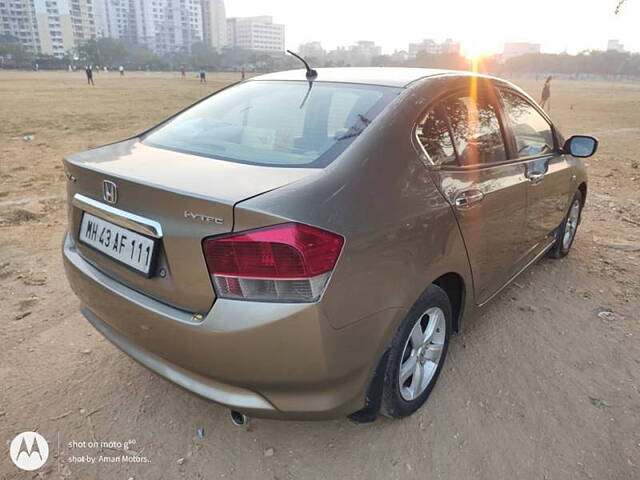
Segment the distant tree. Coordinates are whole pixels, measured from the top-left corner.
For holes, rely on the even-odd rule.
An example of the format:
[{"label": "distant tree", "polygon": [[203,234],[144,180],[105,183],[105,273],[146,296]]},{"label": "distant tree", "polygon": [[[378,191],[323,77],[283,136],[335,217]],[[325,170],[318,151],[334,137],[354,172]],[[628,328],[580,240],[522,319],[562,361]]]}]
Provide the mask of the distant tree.
[{"label": "distant tree", "polygon": [[220,63],[220,55],[215,48],[202,42],[192,44],[191,49],[190,62],[194,68],[205,68],[209,70],[218,70]]},{"label": "distant tree", "polygon": [[[145,47],[138,45],[126,45],[126,54],[125,59],[122,63],[129,68],[147,69],[154,70],[165,70],[170,68],[170,64],[166,59],[155,54]],[[112,64],[117,66],[117,62]]]},{"label": "distant tree", "polygon": [[584,51],[577,55],[555,54],[528,54],[509,59],[501,68],[501,72],[510,73],[560,73],[573,75],[580,74],[619,75],[640,76],[640,54],[634,54],[627,52],[603,51]]},{"label": "distant tree", "polygon": [[0,35],[0,44],[19,44],[19,38],[9,34],[4,34]]},{"label": "distant tree", "polygon": [[390,55],[377,55],[379,56],[374,56],[371,60],[371,65],[374,66],[388,66],[393,65],[393,61]]},{"label": "distant tree", "polygon": [[26,50],[25,47],[18,43],[0,41],[0,66],[9,66],[14,67],[21,66],[25,66],[29,64],[33,58],[33,55]]},{"label": "distant tree", "polygon": [[252,63],[255,58],[255,54],[251,51],[235,47],[227,47],[222,50],[220,61],[220,65],[224,68],[227,67],[239,67]]},{"label": "distant tree", "polygon": [[128,49],[125,43],[118,40],[110,38],[101,38],[97,40],[90,40],[84,44],[77,48],[77,52],[80,60],[88,64],[113,66],[121,64],[126,62],[128,54]]},{"label": "distant tree", "polygon": [[166,69],[170,68],[170,62],[166,59],[159,56],[145,47],[138,45],[131,45],[116,39],[108,38],[101,38],[97,40],[90,40],[76,49],[76,54],[82,64],[86,64],[113,67],[123,65],[130,69],[144,69],[148,68],[154,70]]},{"label": "distant tree", "polygon": [[626,3],[626,0],[618,0],[618,2],[615,9],[615,14],[617,15],[620,11],[621,8],[624,3]]},{"label": "distant tree", "polygon": [[408,63],[413,66],[432,68],[451,69],[462,70],[471,70],[471,64],[469,60],[456,54],[432,54],[422,51],[417,54],[415,59]]}]

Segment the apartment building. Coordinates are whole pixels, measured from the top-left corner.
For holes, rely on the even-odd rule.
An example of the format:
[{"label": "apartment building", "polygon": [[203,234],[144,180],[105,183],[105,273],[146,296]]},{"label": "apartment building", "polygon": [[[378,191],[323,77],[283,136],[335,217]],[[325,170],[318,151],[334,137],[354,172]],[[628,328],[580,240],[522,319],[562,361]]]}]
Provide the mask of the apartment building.
[{"label": "apartment building", "polygon": [[13,37],[30,52],[35,53],[39,53],[40,46],[34,5],[31,0],[0,0],[0,35]]},{"label": "apartment building", "polygon": [[219,50],[227,45],[227,23],[224,0],[202,0],[203,41],[207,45]]},{"label": "apartment building", "polygon": [[37,54],[52,55],[60,57],[73,48],[96,36],[93,15],[92,0],[0,0],[0,35],[9,35],[16,38],[28,51]]},{"label": "apartment building", "polygon": [[190,52],[192,44],[202,41],[219,50],[228,45],[266,53],[279,53],[284,51],[284,25],[274,23],[271,16],[262,16],[226,19],[224,0],[0,0],[0,35],[11,35],[29,51],[36,54],[48,54],[60,57],[93,38],[108,37],[143,46],[159,54]]},{"label": "apartment building", "polygon": [[408,54],[409,58],[415,58],[419,52],[424,52],[430,54],[460,54],[460,43],[448,38],[443,42],[439,43],[432,39],[425,39],[418,43],[410,43]]},{"label": "apartment building", "polygon": [[524,42],[511,42],[504,44],[502,57],[503,61],[519,56],[527,54],[539,54],[541,46],[539,44]]},{"label": "apartment building", "polygon": [[231,18],[227,19],[227,45],[240,48],[268,53],[280,53],[284,51],[285,47],[285,34],[284,25],[280,24],[274,24],[271,16],[257,16],[253,17],[245,17]]},{"label": "apartment building", "polygon": [[134,0],[94,0],[94,16],[97,36],[117,39],[131,43],[137,43],[138,39],[138,3]]},{"label": "apartment building", "polygon": [[326,56],[326,60],[335,66],[370,66],[374,57],[381,55],[381,47],[376,45],[374,41],[362,40],[347,47],[340,46],[335,49],[328,52]]},{"label": "apartment building", "polygon": [[178,52],[189,52],[192,44],[203,40],[203,30],[202,7],[200,0],[92,0],[96,3],[95,10],[96,29],[99,36],[118,39],[128,43],[142,45],[159,54],[164,54]]},{"label": "apartment building", "polygon": [[625,52],[624,46],[619,40],[615,39],[609,39],[607,43],[607,51]]}]

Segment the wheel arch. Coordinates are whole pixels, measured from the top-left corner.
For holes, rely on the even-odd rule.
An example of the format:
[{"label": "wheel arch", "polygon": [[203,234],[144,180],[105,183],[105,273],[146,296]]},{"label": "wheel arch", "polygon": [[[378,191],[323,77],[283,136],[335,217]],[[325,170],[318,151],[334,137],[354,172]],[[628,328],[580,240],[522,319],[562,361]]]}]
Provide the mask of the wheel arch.
[{"label": "wheel arch", "polygon": [[579,185],[578,190],[581,192],[582,196],[582,207],[584,207],[586,201],[587,195],[587,186],[586,182],[583,182]]},{"label": "wheel arch", "polygon": [[462,323],[462,318],[464,311],[464,306],[466,298],[466,289],[464,279],[460,274],[453,272],[449,272],[439,276],[431,283],[436,285],[445,291],[451,303],[453,318],[453,325],[455,333],[459,331]]},{"label": "wheel arch", "polygon": [[[387,343],[383,349],[378,360],[375,365],[368,387],[365,392],[365,404],[362,409],[348,416],[353,421],[357,423],[368,423],[374,421],[380,411],[384,381],[384,373],[386,369],[391,344]],[[431,285],[435,285],[442,289],[447,295],[451,303],[453,318],[453,329],[455,333],[460,330],[466,297],[466,291],[465,282],[463,276],[455,272],[450,272],[440,275],[427,285],[416,300],[417,301]],[[395,331],[400,327],[396,324],[391,335],[395,335]],[[407,308],[408,313],[411,307]]]}]

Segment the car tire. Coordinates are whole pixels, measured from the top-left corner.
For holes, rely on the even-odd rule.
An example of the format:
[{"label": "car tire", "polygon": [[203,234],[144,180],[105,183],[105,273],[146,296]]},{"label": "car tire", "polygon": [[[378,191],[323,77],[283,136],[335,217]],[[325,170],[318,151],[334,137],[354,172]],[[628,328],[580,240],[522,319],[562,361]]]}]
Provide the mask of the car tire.
[{"label": "car tire", "polygon": [[411,415],[424,404],[434,387],[445,360],[453,324],[452,317],[452,310],[449,298],[443,289],[435,285],[430,285],[411,308],[393,339],[385,372],[382,399],[382,413],[389,417],[398,419]]},{"label": "car tire", "polygon": [[579,189],[575,194],[570,204],[568,212],[560,226],[556,229],[555,236],[555,241],[549,252],[549,256],[553,258],[561,258],[566,256],[569,252],[574,241],[577,230],[580,223],[583,204],[583,197],[582,193]]}]

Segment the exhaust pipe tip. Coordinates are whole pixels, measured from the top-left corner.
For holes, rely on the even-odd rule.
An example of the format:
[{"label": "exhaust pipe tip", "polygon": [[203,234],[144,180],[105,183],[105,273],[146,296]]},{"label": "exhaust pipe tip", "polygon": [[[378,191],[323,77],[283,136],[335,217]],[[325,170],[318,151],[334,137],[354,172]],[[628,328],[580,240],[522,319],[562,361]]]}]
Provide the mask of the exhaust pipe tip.
[{"label": "exhaust pipe tip", "polygon": [[247,416],[237,411],[231,409],[230,414],[231,421],[234,425],[239,427],[246,426],[249,420]]}]

